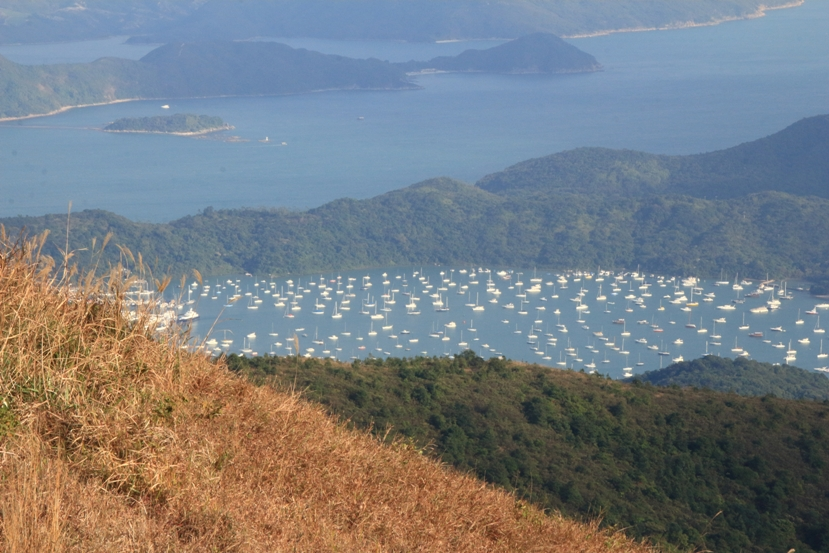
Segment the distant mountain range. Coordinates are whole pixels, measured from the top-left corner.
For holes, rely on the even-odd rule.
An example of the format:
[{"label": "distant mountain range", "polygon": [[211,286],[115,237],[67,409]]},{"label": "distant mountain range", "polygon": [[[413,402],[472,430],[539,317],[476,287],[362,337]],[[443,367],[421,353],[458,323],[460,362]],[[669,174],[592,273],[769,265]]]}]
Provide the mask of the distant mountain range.
[{"label": "distant mountain range", "polygon": [[582,0],[578,2],[563,2],[559,0],[501,0],[494,2],[483,0],[397,0],[261,0],[245,2],[218,0],[180,2],[91,0],[78,3],[74,0],[4,0],[0,9],[0,43],[67,41],[128,35],[143,41],[160,43],[190,41],[246,39],[259,36],[278,37],[309,37],[358,40],[366,39],[428,41],[444,39],[513,38],[538,32],[569,36],[624,30],[682,27],[757,16],[767,9],[789,5],[791,0],[725,0],[702,2],[691,0]]},{"label": "distant mountain range", "polygon": [[469,50],[456,57],[436,59],[425,63],[394,64],[376,59],[360,60],[293,48],[276,42],[230,42],[174,43],[161,46],[137,61],[105,57],[92,63],[30,66],[19,65],[0,57],[0,119],[50,113],[69,107],[134,99],[264,95],[288,94],[337,89],[396,90],[419,88],[406,77],[406,72],[429,68],[456,71],[482,71],[506,73],[572,73],[598,70],[599,64],[592,56],[552,35],[536,34],[486,50]]},{"label": "distant mountain range", "polygon": [[[528,266],[559,268],[636,268],[667,274],[714,277],[724,271],[757,278],[805,277],[819,280],[829,274],[829,200],[827,196],[827,160],[819,154],[829,150],[829,115],[805,119],[769,137],[711,154],[668,157],[625,151],[582,149],[522,163],[470,185],[450,178],[436,178],[365,200],[341,199],[307,211],[205,208],[204,212],[164,224],[135,223],[105,211],[93,210],[72,214],[71,248],[80,249],[113,231],[114,241],[157,263],[157,268],[185,272],[195,268],[208,275],[239,272],[288,274],[388,265],[406,265],[423,263]],[[65,236],[66,215],[2,219],[9,233],[25,227],[30,233],[50,229],[53,236]],[[726,177],[737,183],[730,190],[723,184],[717,199],[699,197],[711,181],[724,182]],[[56,257],[64,239],[47,242],[47,251]],[[113,248],[108,259],[117,261],[120,253]],[[88,252],[78,252],[76,260],[83,262]],[[752,163],[762,164],[763,170],[753,170]]]}]

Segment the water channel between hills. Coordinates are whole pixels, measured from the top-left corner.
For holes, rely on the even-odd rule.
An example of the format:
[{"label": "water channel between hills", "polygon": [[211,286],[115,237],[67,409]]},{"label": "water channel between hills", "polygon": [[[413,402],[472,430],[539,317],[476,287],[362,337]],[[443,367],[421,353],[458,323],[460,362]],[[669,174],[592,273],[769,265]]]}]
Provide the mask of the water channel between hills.
[{"label": "water channel between hills", "polygon": [[811,370],[829,365],[829,359],[817,355],[829,350],[829,341],[822,345],[822,326],[829,324],[829,302],[810,295],[796,283],[737,282],[687,281],[650,275],[573,274],[472,268],[418,267],[341,272],[275,279],[246,275],[228,276],[187,284],[176,313],[180,317],[192,308],[200,317],[191,322],[193,340],[216,354],[225,352],[249,355],[295,355],[295,334],[302,355],[335,358],[342,361],[369,357],[450,356],[469,348],[485,358],[497,356],[561,368],[592,370],[617,378],[663,367],[677,360],[697,358],[709,353],[727,357],[745,356],[764,362],[785,363],[790,350],[795,352],[787,363]]},{"label": "water channel between hills", "polygon": [[[691,154],[726,148],[774,133],[804,117],[829,112],[829,14],[824,1],[808,1],[798,8],[770,11],[766,17],[714,26],[661,32],[628,33],[570,40],[605,66],[602,72],[574,75],[439,74],[416,77],[423,90],[396,92],[338,91],[290,96],[142,101],[72,110],[55,116],[0,124],[0,216],[65,213],[70,200],[74,210],[105,209],[135,220],[161,222],[213,208],[260,207],[310,208],[341,197],[367,198],[432,177],[447,176],[470,182],[524,160],[582,146],[634,149],[663,154]],[[169,114],[192,113],[218,116],[233,126],[240,142],[140,134],[112,134],[93,131],[118,118]],[[307,40],[292,39],[287,43],[328,53],[396,60],[425,59],[498,44],[486,41],[438,44]],[[150,49],[109,40],[55,45],[1,46],[0,53],[22,63],[86,62],[107,54],[138,58]]]}]

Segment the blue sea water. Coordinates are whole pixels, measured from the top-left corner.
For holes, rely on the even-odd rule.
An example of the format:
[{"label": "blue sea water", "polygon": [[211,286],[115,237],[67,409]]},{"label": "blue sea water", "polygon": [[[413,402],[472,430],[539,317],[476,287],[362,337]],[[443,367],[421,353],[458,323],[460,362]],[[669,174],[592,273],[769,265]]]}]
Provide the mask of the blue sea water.
[{"label": "blue sea water", "polygon": [[[725,148],[773,133],[803,117],[829,112],[829,2],[810,0],[798,8],[772,11],[763,18],[708,27],[659,32],[627,33],[572,40],[578,47],[596,56],[606,69],[599,73],[566,76],[430,75],[416,78],[422,90],[397,92],[330,92],[295,96],[148,101],[75,109],[54,116],[0,124],[0,217],[65,212],[71,200],[74,210],[101,208],[141,221],[168,221],[210,206],[217,208],[282,206],[297,209],[312,207],[340,197],[366,198],[436,176],[450,176],[469,182],[523,160],[581,146],[602,146],[671,154],[689,154]],[[94,131],[114,119],[177,112],[218,115],[237,128],[232,133],[248,141],[235,143],[167,136],[110,134]],[[498,42],[427,44],[291,40],[291,45],[347,55],[399,60],[432,58]],[[119,38],[73,44],[1,47],[0,54],[22,63],[89,61],[105,55],[139,58],[149,48],[122,44]]]},{"label": "blue sea water", "polygon": [[[650,276],[566,275],[566,282],[548,271],[490,270],[428,266],[280,277],[231,275],[186,285],[190,292],[170,291],[167,299],[180,298],[179,316],[192,307],[201,316],[191,323],[192,346],[203,344],[212,353],[295,355],[295,335],[302,355],[348,361],[354,358],[435,356],[454,355],[469,348],[485,358],[498,356],[555,367],[598,372],[618,378],[664,367],[682,358],[692,360],[708,353],[733,358],[741,354],[755,360],[783,364],[789,349],[796,352],[788,364],[812,370],[829,366],[829,358],[818,357],[829,345],[822,330],[829,322],[829,311],[795,283],[775,283],[775,288],[747,298],[761,283],[745,284],[741,291],[731,285],[701,280],[694,294],[681,281]],[[754,313],[772,298],[779,298],[780,307],[772,312]],[[233,342],[222,346],[223,338]],[[237,292],[240,299],[229,301]]]}]

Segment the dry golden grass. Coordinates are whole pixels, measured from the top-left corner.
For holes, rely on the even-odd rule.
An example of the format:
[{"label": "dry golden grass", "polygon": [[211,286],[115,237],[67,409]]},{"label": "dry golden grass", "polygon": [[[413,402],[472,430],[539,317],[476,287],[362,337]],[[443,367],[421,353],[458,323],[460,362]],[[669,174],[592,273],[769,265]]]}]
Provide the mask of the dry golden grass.
[{"label": "dry golden grass", "polygon": [[351,431],[326,416],[321,408],[292,395],[250,385],[202,356],[181,349],[183,334],[153,340],[141,323],[130,325],[121,314],[125,283],[118,268],[101,277],[65,274],[55,281],[53,264],[38,255],[38,242],[12,243],[0,235],[0,549],[7,551],[489,551],[650,552],[622,535],[546,514],[466,475],[458,474],[402,444],[385,447],[367,435]]}]

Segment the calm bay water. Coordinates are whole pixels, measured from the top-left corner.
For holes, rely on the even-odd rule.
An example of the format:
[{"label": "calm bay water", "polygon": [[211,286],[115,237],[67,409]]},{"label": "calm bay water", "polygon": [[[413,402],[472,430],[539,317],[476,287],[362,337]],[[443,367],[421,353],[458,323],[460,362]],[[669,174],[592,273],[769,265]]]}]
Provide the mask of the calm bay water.
[{"label": "calm bay water", "polygon": [[[659,368],[680,359],[693,359],[709,353],[732,358],[742,353],[763,362],[783,363],[790,348],[797,352],[790,364],[809,369],[829,366],[829,359],[817,357],[823,351],[829,352],[829,342],[821,344],[823,326],[829,324],[829,309],[815,307],[817,300],[805,292],[786,287],[790,299],[782,299],[780,287],[746,298],[760,283],[744,284],[742,290],[734,290],[732,283],[699,282],[692,297],[691,287],[677,281],[650,276],[568,275],[565,282],[560,276],[541,271],[488,271],[470,268],[415,267],[333,273],[275,279],[239,275],[206,280],[204,288],[192,283],[189,292],[177,295],[201,316],[191,323],[194,343],[215,339],[208,348],[215,353],[232,352],[250,355],[295,354],[294,336],[298,337],[301,355],[341,359],[454,355],[468,348],[485,358],[499,356],[561,368],[595,370],[616,378]],[[780,308],[762,314],[751,311],[764,306],[772,298],[779,298]]]},{"label": "calm bay water", "polygon": [[[798,8],[771,12],[763,19],[668,32],[631,33],[573,40],[574,44],[597,57],[606,71],[585,75],[553,76],[443,75],[417,77],[422,90],[399,92],[335,92],[293,96],[136,102],[72,110],[55,116],[0,125],[0,216],[64,212],[70,200],[74,209],[102,208],[142,221],[167,221],[212,206],[216,208],[272,206],[307,208],[341,197],[366,198],[431,177],[450,176],[470,182],[522,160],[580,146],[603,146],[672,154],[688,154],[724,148],[773,133],[803,117],[829,112],[829,3],[813,0]],[[152,135],[113,135],[90,130],[120,117],[159,115],[161,103],[170,103],[172,112],[216,114],[237,127],[234,134],[249,141],[237,143]],[[348,55],[403,60],[454,54],[471,46],[484,47],[495,42],[428,44],[291,40],[292,45]],[[137,58],[148,50],[111,39],[77,44],[1,47],[0,53],[22,63],[89,61],[106,54]]]}]

